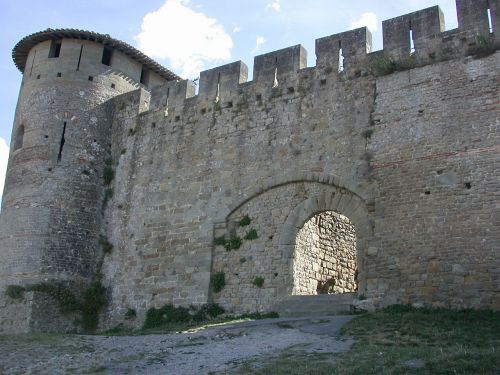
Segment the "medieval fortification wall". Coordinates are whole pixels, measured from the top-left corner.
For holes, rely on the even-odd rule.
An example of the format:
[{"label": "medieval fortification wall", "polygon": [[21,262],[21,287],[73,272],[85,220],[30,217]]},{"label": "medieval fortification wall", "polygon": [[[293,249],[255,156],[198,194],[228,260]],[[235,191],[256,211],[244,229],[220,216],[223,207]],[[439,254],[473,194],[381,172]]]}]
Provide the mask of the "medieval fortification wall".
[{"label": "medieval fortification wall", "polygon": [[[102,326],[107,328],[124,321],[126,312],[133,308],[141,319],[148,308],[170,303],[183,306],[214,301],[235,312],[272,310],[273,304],[297,291],[297,250],[310,240],[299,236],[302,226],[317,214],[341,218],[317,229],[343,228],[336,241],[348,243],[355,236],[355,261],[346,255],[350,275],[355,262],[357,292],[377,307],[395,303],[500,309],[500,283],[498,185],[500,107],[498,97],[500,54],[495,50],[500,40],[494,24],[500,22],[500,1],[457,0],[459,28],[445,32],[443,14],[437,6],[383,22],[384,50],[371,52],[371,34],[363,28],[316,40],[316,67],[306,68],[306,51],[300,45],[255,57],[253,81],[247,82],[247,67],[241,61],[201,72],[197,96],[193,84],[153,65],[149,59],[116,43],[110,65],[102,63],[103,48],[111,42],[66,32],[32,44],[23,60],[24,76],[16,114],[0,224],[0,287],[58,279],[74,286],[91,282],[100,272],[109,299]],[[20,302],[0,295],[2,331],[61,330],[67,327],[48,297],[39,292],[29,292]],[[321,262],[307,260],[310,274],[325,266],[335,275],[335,262],[322,258]],[[226,287],[216,294],[210,286],[212,275],[224,273]],[[53,40],[62,40],[59,58],[49,58]],[[115,177],[104,182],[102,176],[112,168]],[[103,254],[103,243],[113,245],[112,252]],[[345,281],[345,290],[352,290],[352,282]]]}]

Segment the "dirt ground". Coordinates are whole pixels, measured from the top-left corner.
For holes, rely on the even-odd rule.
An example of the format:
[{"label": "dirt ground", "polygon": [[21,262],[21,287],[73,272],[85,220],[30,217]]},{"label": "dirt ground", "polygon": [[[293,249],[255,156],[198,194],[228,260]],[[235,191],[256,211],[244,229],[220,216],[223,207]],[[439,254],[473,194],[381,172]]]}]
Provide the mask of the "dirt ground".
[{"label": "dirt ground", "polygon": [[284,351],[298,350],[309,353],[331,353],[334,361],[334,355],[348,350],[353,342],[351,338],[339,337],[339,328],[353,317],[351,316],[331,316],[323,317],[265,319],[258,321],[235,323],[213,327],[202,330],[170,334],[137,336],[63,335],[32,334],[0,337],[0,374],[188,374],[236,373],[238,368],[242,363],[264,357],[278,356]]}]

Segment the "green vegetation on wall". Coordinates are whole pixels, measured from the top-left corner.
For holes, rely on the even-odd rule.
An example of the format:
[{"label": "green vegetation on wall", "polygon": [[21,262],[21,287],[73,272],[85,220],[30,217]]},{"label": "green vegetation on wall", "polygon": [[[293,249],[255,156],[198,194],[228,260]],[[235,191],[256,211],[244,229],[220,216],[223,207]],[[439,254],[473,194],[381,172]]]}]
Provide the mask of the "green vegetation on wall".
[{"label": "green vegetation on wall", "polygon": [[100,281],[93,282],[81,291],[80,299],[65,285],[61,282],[57,281],[49,281],[41,283],[33,284],[24,286],[12,285],[7,286],[5,294],[12,299],[19,299],[23,298],[25,292],[36,292],[45,293],[56,301],[60,310],[63,314],[76,313],[80,313],[80,320],[77,321],[85,331],[94,331],[98,325],[98,315],[106,303],[105,290]]}]

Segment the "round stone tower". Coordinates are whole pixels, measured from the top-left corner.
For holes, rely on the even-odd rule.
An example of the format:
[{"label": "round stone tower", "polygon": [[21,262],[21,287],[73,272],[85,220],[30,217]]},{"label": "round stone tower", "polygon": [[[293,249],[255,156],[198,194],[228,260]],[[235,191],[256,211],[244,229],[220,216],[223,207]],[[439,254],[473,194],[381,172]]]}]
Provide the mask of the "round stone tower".
[{"label": "round stone tower", "polygon": [[[107,102],[113,97],[143,87],[150,88],[178,77],[131,46],[108,36],[86,31],[68,29],[48,30],[23,38],[13,49],[13,60],[23,75],[13,128],[10,153],[0,219],[0,289],[12,284],[23,285],[49,280],[87,283],[98,271],[101,256],[99,242],[103,204],[103,170],[110,155],[112,106]],[[15,331],[46,330],[43,309],[33,299],[18,307],[1,300],[5,298],[1,292],[0,302],[1,331]]]}]

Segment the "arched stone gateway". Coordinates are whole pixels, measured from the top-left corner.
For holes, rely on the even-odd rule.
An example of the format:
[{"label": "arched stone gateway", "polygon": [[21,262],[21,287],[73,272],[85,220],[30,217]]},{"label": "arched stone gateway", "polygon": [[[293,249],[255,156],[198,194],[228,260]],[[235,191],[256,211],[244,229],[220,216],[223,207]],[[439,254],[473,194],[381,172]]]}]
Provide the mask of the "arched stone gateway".
[{"label": "arched stone gateway", "polygon": [[330,211],[325,211],[316,214],[304,223],[303,227],[299,230],[296,238],[295,253],[293,265],[293,277],[294,281],[292,295],[338,294],[356,292],[357,288],[356,243],[355,227],[346,216]]},{"label": "arched stone gateway", "polygon": [[[328,179],[313,181],[294,181],[282,183],[262,189],[234,208],[223,223],[216,225],[215,233],[216,243],[213,255],[212,274],[224,274],[226,286],[219,292],[212,292],[212,299],[230,311],[238,312],[270,310],[277,302],[294,294],[315,294],[313,293],[298,293],[295,267],[299,264],[296,249],[298,234],[308,220],[320,213],[324,219],[334,217],[338,224],[349,229],[352,236],[356,232],[356,241],[350,238],[351,262],[350,281],[342,288],[342,292],[364,291],[366,284],[365,268],[363,264],[367,238],[371,235],[371,228],[365,203],[358,195],[342,187],[330,184]],[[354,273],[357,269],[357,283],[354,279]],[[227,246],[221,244],[223,235]],[[331,290],[340,291],[339,286]],[[317,279],[314,288],[318,288]],[[322,284],[327,280],[321,279]]]},{"label": "arched stone gateway", "polygon": [[[357,272],[356,276],[357,290],[363,292],[366,287],[366,279],[364,263],[367,240],[372,231],[366,206],[359,196],[345,189],[341,189],[334,187],[332,192],[327,192],[308,198],[295,207],[288,217],[282,228],[280,236],[279,249],[287,258],[292,260],[290,263],[290,274],[292,278],[290,285],[295,286],[295,281],[293,278],[297,259],[296,258],[297,238],[300,238],[299,232],[309,220],[316,215],[323,212],[333,212],[343,218],[347,218],[349,225],[353,225],[356,236],[355,255],[356,263],[355,268]],[[307,294],[305,293],[300,293],[292,287],[289,294]]]}]

